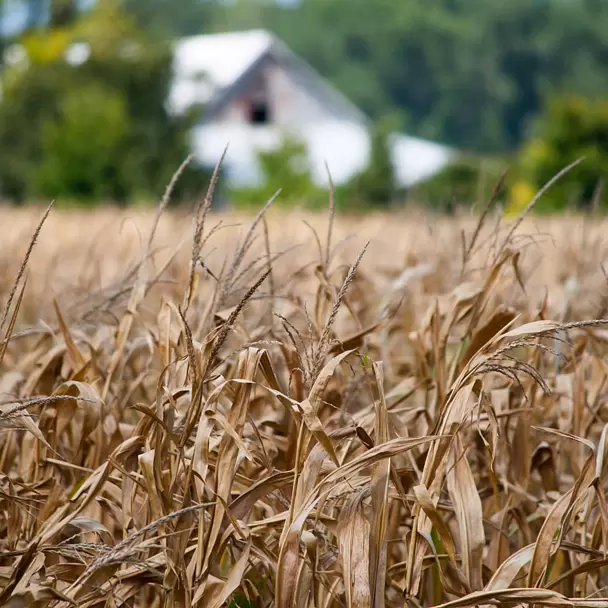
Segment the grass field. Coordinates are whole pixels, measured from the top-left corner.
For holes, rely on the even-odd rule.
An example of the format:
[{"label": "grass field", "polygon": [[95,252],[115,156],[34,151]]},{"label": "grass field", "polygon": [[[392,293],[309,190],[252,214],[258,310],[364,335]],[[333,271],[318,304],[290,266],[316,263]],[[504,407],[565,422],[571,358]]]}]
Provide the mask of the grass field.
[{"label": "grass field", "polygon": [[4,307],[0,341],[0,606],[273,606],[277,608],[400,606],[608,606],[608,504],[606,499],[608,420],[607,311],[608,299],[606,220],[575,217],[501,222],[494,216],[442,218],[411,213],[355,218],[268,212],[264,218],[207,214],[203,206],[191,213],[139,211],[51,212],[31,245],[45,209],[2,210],[0,301]]}]

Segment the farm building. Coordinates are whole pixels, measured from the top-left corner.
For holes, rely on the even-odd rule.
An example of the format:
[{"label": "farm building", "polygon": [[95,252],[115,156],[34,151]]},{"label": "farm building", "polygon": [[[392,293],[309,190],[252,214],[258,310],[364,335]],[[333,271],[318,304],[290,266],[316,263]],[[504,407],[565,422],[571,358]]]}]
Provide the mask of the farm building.
[{"label": "farm building", "polygon": [[[370,119],[276,37],[263,29],[241,32],[194,36],[180,40],[175,44],[174,77],[169,101],[171,110],[178,114],[201,106],[201,117],[192,134],[194,152],[199,162],[205,166],[215,166],[228,144],[228,150],[224,166],[228,183],[244,186],[257,184],[263,178],[257,160],[257,152],[277,148],[286,134],[305,144],[313,179],[319,185],[327,185],[326,162],[336,183],[343,183],[367,166],[370,149]],[[444,168],[452,158],[453,151],[439,144],[396,133],[390,139],[392,158],[398,185],[407,187],[427,178]]]}]

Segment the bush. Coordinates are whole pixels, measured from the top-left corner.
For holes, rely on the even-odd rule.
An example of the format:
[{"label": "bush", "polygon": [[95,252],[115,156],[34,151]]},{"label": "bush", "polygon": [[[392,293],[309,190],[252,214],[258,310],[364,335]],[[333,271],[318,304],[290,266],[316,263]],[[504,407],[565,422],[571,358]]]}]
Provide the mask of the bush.
[{"label": "bush", "polygon": [[125,157],[124,150],[131,134],[126,104],[123,95],[106,87],[91,85],[66,93],[60,104],[58,120],[46,119],[42,126],[41,139],[41,149],[42,161],[34,174],[37,193],[44,196],[92,201],[99,199],[120,201],[124,199],[133,187],[133,172],[136,168],[133,158]]},{"label": "bush", "polygon": [[260,185],[253,187],[234,187],[230,189],[229,197],[236,208],[258,208],[272,197],[280,187],[281,192],[277,205],[301,205],[307,208],[318,208],[327,204],[327,191],[316,186],[311,177],[307,153],[305,145],[292,136],[285,136],[280,146],[275,149],[258,153],[258,160],[261,174]]},{"label": "bush", "polygon": [[[75,23],[46,30],[27,33],[21,41],[21,57],[5,68],[3,75],[3,96],[0,115],[0,197],[20,203],[31,197],[59,197],[84,201],[106,196],[121,204],[140,198],[157,199],[176,169],[189,153],[188,136],[191,120],[172,116],[165,109],[172,72],[172,53],[169,46],[149,39],[145,32],[138,30],[114,0],[106,0]],[[174,200],[189,198],[203,187],[206,174],[192,166],[177,184]],[[75,42],[87,51],[81,61],[69,62],[66,57]]]},{"label": "bush", "polygon": [[412,187],[408,193],[408,199],[424,206],[440,211],[452,212],[455,207],[469,207],[474,204],[482,204],[487,201],[492,191],[498,183],[504,168],[504,162],[494,159],[483,159],[465,155],[461,155],[448,165],[440,172],[427,180]]},{"label": "bush", "polygon": [[[535,209],[552,211],[575,207],[584,208],[590,205],[597,191],[599,182],[608,176],[608,100],[593,101],[577,96],[555,96],[550,99],[543,114],[537,119],[531,136],[523,148],[519,161],[519,172],[521,180],[528,183],[537,190],[547,183],[557,173],[578,158],[585,157],[584,162],[562,177],[540,200]],[[599,204],[605,204],[605,197]]]},{"label": "bush", "polygon": [[376,208],[387,207],[393,201],[396,188],[394,170],[389,143],[390,126],[388,122],[380,122],[373,126],[371,130],[370,155],[367,168],[352,179],[349,189],[350,198],[355,206],[360,206]]}]

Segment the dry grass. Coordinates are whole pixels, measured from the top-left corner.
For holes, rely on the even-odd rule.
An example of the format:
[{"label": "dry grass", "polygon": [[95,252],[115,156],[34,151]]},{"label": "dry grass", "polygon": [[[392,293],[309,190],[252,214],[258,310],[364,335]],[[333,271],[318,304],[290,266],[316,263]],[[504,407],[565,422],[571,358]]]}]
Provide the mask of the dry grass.
[{"label": "dry grass", "polygon": [[43,210],[3,211],[1,302],[6,303],[0,349],[0,606],[244,606],[307,607],[547,605],[554,606],[608,606],[608,505],[607,501],[608,369],[604,358],[608,336],[604,322],[608,293],[602,264],[608,252],[605,222],[571,218],[525,221],[514,231],[489,213],[480,229],[475,219],[379,215],[357,220],[291,213],[252,218],[213,215],[203,200],[192,218],[169,212],[157,220],[150,212],[49,213],[25,267],[22,263]]}]

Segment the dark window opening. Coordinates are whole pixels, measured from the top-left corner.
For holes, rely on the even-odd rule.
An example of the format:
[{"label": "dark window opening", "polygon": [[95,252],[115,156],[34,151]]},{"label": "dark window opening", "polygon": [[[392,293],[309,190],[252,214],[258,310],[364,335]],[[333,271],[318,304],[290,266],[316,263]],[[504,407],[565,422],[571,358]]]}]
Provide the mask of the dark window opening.
[{"label": "dark window opening", "polygon": [[251,125],[268,125],[272,120],[272,108],[270,91],[265,70],[256,75],[248,85],[243,98],[244,106],[244,119]]},{"label": "dark window opening", "polygon": [[258,101],[250,103],[249,108],[249,114],[248,119],[251,124],[268,124],[270,119],[269,114],[269,108],[267,103]]}]

